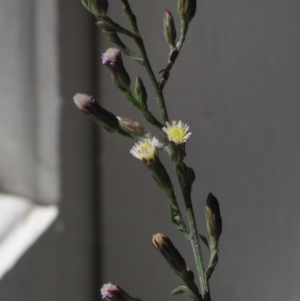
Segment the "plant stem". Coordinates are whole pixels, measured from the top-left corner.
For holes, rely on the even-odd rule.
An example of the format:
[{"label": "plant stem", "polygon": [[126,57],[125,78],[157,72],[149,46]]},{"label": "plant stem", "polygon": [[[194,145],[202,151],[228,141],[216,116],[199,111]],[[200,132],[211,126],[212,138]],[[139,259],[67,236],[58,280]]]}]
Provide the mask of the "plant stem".
[{"label": "plant stem", "polygon": [[126,98],[136,107],[141,111],[148,122],[149,122],[161,130],[163,126],[148,109],[146,109],[142,108],[140,103],[138,101],[134,96],[130,90],[125,93]]},{"label": "plant stem", "polygon": [[183,21],[181,23],[181,32],[175,48],[172,49],[169,55],[169,60],[167,65],[165,69],[163,69],[163,74],[161,79],[159,82],[159,87],[162,91],[169,77],[170,71],[174,64],[180,52],[182,46],[185,40],[185,38],[188,28],[188,24]]},{"label": "plant stem", "polygon": [[[165,124],[168,120],[168,116],[163,94],[163,88],[168,79],[170,70],[174,64],[184,42],[186,33],[188,28],[188,24],[184,22],[181,23],[181,33],[175,49],[171,51],[168,64],[159,83],[157,81],[148,58],[144,43],[139,31],[135,15],[133,14],[130,6],[127,0],[121,0],[125,12],[128,17],[135,35],[133,38],[140,50],[143,61],[143,63],[154,90],[160,113],[163,124]],[[209,288],[205,273],[205,269],[198,232],[191,199],[190,195],[191,185],[185,185],[186,179],[186,174],[183,169],[183,162],[177,163],[174,162],[185,203],[188,221],[190,226],[191,235],[190,239],[194,255],[199,278],[202,296],[204,301],[211,301],[210,297]],[[173,190],[172,193],[168,195],[171,201],[177,207],[176,199]]]},{"label": "plant stem", "polygon": [[169,120],[163,94],[161,89],[160,88],[148,58],[147,54],[142,37],[141,37],[137,24],[135,15],[134,15],[128,2],[128,0],[121,0],[125,12],[128,17],[135,35],[133,38],[135,41],[141,52],[141,55],[143,59],[143,64],[150,80],[152,84],[156,98],[158,104],[162,122],[164,124]]},{"label": "plant stem", "polygon": [[197,270],[200,284],[201,292],[204,301],[210,301],[210,295],[208,283],[206,277],[205,271],[205,267],[203,259],[197,226],[195,217],[191,197],[191,187],[192,183],[187,183],[187,167],[181,162],[177,162],[179,163],[175,163],[175,167],[184,199],[190,231],[191,236],[190,239],[195,260]]}]

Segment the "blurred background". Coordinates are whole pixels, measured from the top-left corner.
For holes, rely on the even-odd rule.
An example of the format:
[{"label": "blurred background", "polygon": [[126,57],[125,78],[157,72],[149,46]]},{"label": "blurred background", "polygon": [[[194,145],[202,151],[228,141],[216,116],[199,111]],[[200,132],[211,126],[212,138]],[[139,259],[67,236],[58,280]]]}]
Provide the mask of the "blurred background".
[{"label": "blurred background", "polygon": [[[188,265],[195,271],[190,245],[172,225],[169,217],[167,198],[156,185],[143,165],[129,154],[133,141],[102,131],[74,106],[72,96],[78,92],[94,95],[100,104],[117,115],[136,120],[157,135],[157,130],[145,122],[138,111],[115,88],[106,69],[101,64],[101,54],[112,45],[105,41],[92,16],[84,9],[79,0],[14,0],[0,2],[0,193],[0,254],[18,253],[5,269],[6,257],[0,255],[0,301],[65,301],[100,300],[99,287],[110,280],[145,300],[161,300],[169,298],[170,291],[181,283],[151,243],[152,235],[160,231],[169,236],[185,258]],[[181,120],[190,125],[192,135],[187,144],[185,162],[196,171],[196,179],[192,194],[200,232],[206,236],[204,212],[206,197],[210,191],[219,199],[223,221],[223,232],[220,242],[219,263],[211,279],[211,300],[283,300],[298,301],[300,294],[299,228],[300,204],[300,101],[300,66],[299,1],[205,1],[198,1],[197,14],[191,23],[187,38],[165,88],[165,98],[171,120]],[[160,1],[130,1],[137,17],[151,63],[156,74],[166,66],[169,49],[162,34],[163,10],[168,9],[172,12],[179,32],[176,0]],[[151,86],[142,67],[123,56],[124,63],[133,81],[139,74],[147,87],[149,107],[155,115],[159,116]],[[109,1],[109,15],[124,26],[130,27],[118,1]],[[173,169],[163,153],[162,159],[172,177],[180,204],[182,203]],[[30,223],[32,229],[10,239],[12,233]],[[8,209],[8,195],[23,197]],[[28,242],[19,253],[17,245],[23,240]],[[125,39],[132,49],[136,49],[132,42]],[[52,215],[41,213],[50,208]],[[37,230],[44,220],[43,230]],[[207,261],[209,254],[203,249]],[[187,298],[175,295],[174,299]],[[30,218],[33,211],[36,219]]]}]

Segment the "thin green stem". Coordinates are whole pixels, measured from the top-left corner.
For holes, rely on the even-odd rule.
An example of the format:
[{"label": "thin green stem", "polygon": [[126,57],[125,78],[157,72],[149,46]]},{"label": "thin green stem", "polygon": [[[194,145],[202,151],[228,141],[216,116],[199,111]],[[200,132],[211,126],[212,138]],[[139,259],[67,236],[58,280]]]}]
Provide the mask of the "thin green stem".
[{"label": "thin green stem", "polygon": [[117,23],[107,16],[103,17],[101,17],[97,18],[98,22],[98,26],[104,30],[114,32],[120,33],[132,38],[135,38],[136,34],[128,30],[121,26]]},{"label": "thin green stem", "polygon": [[130,90],[129,90],[125,92],[124,93],[127,99],[128,100],[137,108],[140,110],[141,110],[141,106],[138,100],[135,98]]},{"label": "thin green stem", "polygon": [[163,74],[161,79],[159,82],[159,87],[162,91],[165,85],[168,80],[170,73],[170,71],[174,64],[179,54],[183,44],[185,40],[186,34],[188,29],[188,25],[186,22],[182,21],[181,24],[181,32],[178,40],[176,46],[170,51],[168,63],[165,69],[163,69]]},{"label": "thin green stem", "polygon": [[130,6],[128,2],[128,0],[121,0],[125,12],[128,17],[134,32],[134,36],[133,38],[135,41],[141,52],[141,55],[143,59],[143,64],[150,80],[153,87],[156,98],[158,104],[162,122],[164,125],[168,120],[168,116],[166,107],[163,94],[161,89],[159,87],[157,80],[153,71],[149,60],[147,54],[142,37],[141,37],[137,24],[136,18],[132,11]]},{"label": "thin green stem", "polygon": [[191,235],[191,243],[193,251],[197,269],[202,295],[204,299],[206,289],[205,268],[199,238],[198,232],[192,204],[190,197],[184,195],[184,197],[186,209],[188,221],[190,227]]},{"label": "thin green stem", "polygon": [[130,90],[128,90],[125,94],[126,98],[136,107],[140,110],[148,122],[149,122],[161,130],[163,126],[148,109],[142,107],[138,100],[136,99]]},{"label": "thin green stem", "polygon": [[163,94],[161,90],[159,88],[158,83],[155,76],[149,61],[144,45],[143,41],[141,37],[137,37],[136,36],[135,41],[140,49],[141,50],[141,54],[143,58],[143,64],[145,68],[154,90],[156,98],[158,104],[162,122],[164,124],[169,120]]},{"label": "thin green stem", "polygon": [[204,262],[202,253],[201,248],[199,236],[195,217],[191,197],[191,190],[192,182],[193,181],[189,182],[188,177],[188,169],[183,162],[174,162],[181,189],[185,204],[189,226],[190,226],[190,239],[195,260],[197,270],[200,284],[201,292],[204,301],[210,301],[210,295],[208,283],[206,278],[206,274]]}]

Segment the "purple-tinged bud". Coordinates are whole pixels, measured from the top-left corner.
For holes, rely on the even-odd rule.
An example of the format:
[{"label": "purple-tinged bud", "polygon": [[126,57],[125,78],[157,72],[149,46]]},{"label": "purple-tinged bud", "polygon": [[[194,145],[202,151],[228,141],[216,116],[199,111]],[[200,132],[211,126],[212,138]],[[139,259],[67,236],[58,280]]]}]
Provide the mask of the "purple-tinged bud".
[{"label": "purple-tinged bud", "polygon": [[75,103],[80,110],[84,113],[88,115],[98,124],[107,130],[111,132],[120,132],[120,127],[119,122],[116,116],[110,112],[101,107],[95,100],[93,97],[85,94],[81,94],[77,93],[73,98]]},{"label": "purple-tinged bud", "polygon": [[131,135],[131,137],[132,137],[137,140],[146,139],[150,138],[150,135],[138,122],[130,120],[130,119],[122,117],[117,116],[117,118],[119,122],[120,127],[125,131]]},{"label": "purple-tinged bud", "polygon": [[129,294],[122,289],[122,288],[117,285],[113,283],[109,282],[109,283],[103,285],[101,289],[102,300],[103,299],[107,299],[111,301],[141,301],[141,299]]},{"label": "purple-tinged bud", "polygon": [[112,76],[113,81],[118,88],[123,92],[125,93],[126,92],[130,89],[130,85],[131,81],[129,76],[123,64],[123,62],[120,49],[114,48],[109,48],[102,56],[102,62],[109,70]]},{"label": "purple-tinged bud", "polygon": [[108,1],[106,0],[81,0],[86,9],[88,10],[97,17],[106,16],[106,15],[108,8]]},{"label": "purple-tinged bud", "polygon": [[141,76],[137,76],[136,78],[135,87],[135,91],[136,97],[141,105],[142,110],[143,109],[147,109],[147,93],[144,85],[140,77]]},{"label": "purple-tinged bud", "polygon": [[170,46],[171,48],[175,48],[176,40],[176,29],[173,17],[169,10],[165,10],[164,17],[164,23],[163,21],[164,29],[164,34],[166,41]]},{"label": "purple-tinged bud", "polygon": [[187,274],[187,269],[186,264],[184,259],[168,237],[161,233],[156,233],[158,234],[153,235],[152,242],[154,246],[163,256],[175,272],[175,273],[181,277],[185,277]]},{"label": "purple-tinged bud", "polygon": [[183,22],[189,24],[193,18],[196,12],[197,0],[178,0],[178,12]]},{"label": "purple-tinged bud", "polygon": [[222,219],[220,213],[219,203],[216,197],[211,193],[209,193],[206,203],[206,219],[207,229],[210,236],[213,241],[213,243],[217,243],[221,234],[222,230]]},{"label": "purple-tinged bud", "polygon": [[101,289],[101,294],[103,299],[114,300],[126,300],[126,298],[124,298],[125,293],[124,292],[119,286],[110,282],[108,283],[103,285]]},{"label": "purple-tinged bud", "polygon": [[91,96],[84,94],[77,93],[73,98],[76,105],[82,112],[88,115],[91,115],[93,111],[95,104],[95,99]]}]

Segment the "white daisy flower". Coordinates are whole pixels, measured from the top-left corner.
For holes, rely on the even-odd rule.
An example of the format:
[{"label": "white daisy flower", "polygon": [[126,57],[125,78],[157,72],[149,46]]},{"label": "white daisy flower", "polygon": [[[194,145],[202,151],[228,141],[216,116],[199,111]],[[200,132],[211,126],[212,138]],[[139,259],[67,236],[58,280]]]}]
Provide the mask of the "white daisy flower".
[{"label": "white daisy flower", "polygon": [[189,126],[186,124],[182,123],[182,121],[181,120],[176,123],[176,121],[172,121],[172,125],[168,122],[166,122],[166,127],[163,127],[162,129],[167,135],[168,140],[174,142],[176,145],[185,143],[188,139],[192,133],[187,131],[189,130]]},{"label": "white daisy flower", "polygon": [[131,154],[135,157],[143,161],[145,161],[154,160],[157,155],[157,151],[160,146],[161,148],[161,144],[157,138],[153,137],[154,138],[139,141],[134,145],[130,151]]}]

